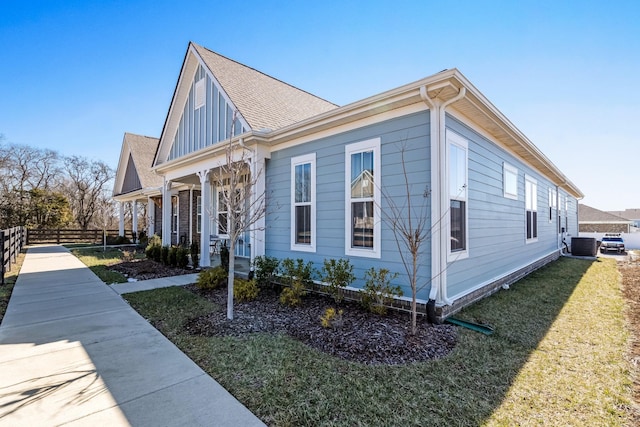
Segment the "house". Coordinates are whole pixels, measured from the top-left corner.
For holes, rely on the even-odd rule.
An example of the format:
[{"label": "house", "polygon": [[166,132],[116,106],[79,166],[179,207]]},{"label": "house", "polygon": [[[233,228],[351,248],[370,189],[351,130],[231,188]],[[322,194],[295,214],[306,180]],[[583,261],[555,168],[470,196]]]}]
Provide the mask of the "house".
[{"label": "house", "polygon": [[[123,237],[125,228],[124,213],[126,203],[131,205],[132,219],[132,231],[137,233],[144,231],[149,235],[156,233],[161,234],[161,214],[162,178],[150,170],[159,143],[159,139],[125,132],[122,144],[121,152],[117,169],[112,197],[119,205],[119,234]],[[138,225],[138,204],[145,204],[147,215],[147,229],[142,231]]]},{"label": "house", "polygon": [[584,197],[580,190],[457,69],[451,69],[341,107],[190,42],[182,66],[151,169],[162,178],[163,231],[163,244],[171,243],[183,210],[172,208],[171,200],[189,190],[197,195],[198,226],[194,238],[200,237],[202,265],[209,265],[209,236],[225,237],[223,231],[229,214],[218,196],[225,191],[225,182],[214,178],[226,161],[229,138],[237,159],[246,159],[247,173],[256,179],[252,197],[266,194],[267,213],[238,243],[235,255],[252,259],[259,255],[305,259],[320,267],[326,258],[349,258],[358,278],[352,287],[363,287],[363,273],[372,266],[400,273],[394,283],[402,286],[406,296],[411,292],[392,229],[381,215],[389,209],[390,198],[409,197],[415,205],[422,205],[431,236],[424,246],[419,263],[420,305],[434,299],[441,318],[558,258],[563,237],[578,232],[578,199]]},{"label": "house", "polygon": [[633,221],[633,225],[636,229],[640,228],[640,209],[626,209],[623,211],[608,211],[608,213],[624,218],[628,218],[629,220]]},{"label": "house", "polygon": [[608,212],[602,211],[584,204],[579,204],[579,231],[582,233],[630,233],[634,227],[634,222],[631,220],[621,216]]}]

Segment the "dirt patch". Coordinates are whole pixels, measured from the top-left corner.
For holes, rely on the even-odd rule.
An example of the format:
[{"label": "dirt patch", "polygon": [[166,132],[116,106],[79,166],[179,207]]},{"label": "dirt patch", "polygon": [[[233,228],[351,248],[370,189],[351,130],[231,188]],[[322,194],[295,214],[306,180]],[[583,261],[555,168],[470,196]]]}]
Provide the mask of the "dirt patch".
[{"label": "dirt patch", "polygon": [[189,269],[183,269],[175,267],[166,266],[160,263],[146,259],[142,259],[125,262],[123,262],[109,266],[109,270],[118,272],[129,278],[134,278],[138,280],[144,280],[188,274],[194,273],[196,271]]},{"label": "dirt patch", "polygon": [[[278,302],[279,291],[275,289],[263,289],[256,300],[250,302],[234,303],[234,321],[226,320],[226,309],[192,319],[184,326],[189,334],[209,336],[222,335],[241,336],[248,333],[262,332],[271,333],[285,333],[318,350],[346,360],[372,365],[396,365],[429,360],[446,356],[454,348],[457,341],[456,328],[450,325],[431,325],[423,318],[419,318],[419,331],[414,337],[410,333],[410,317],[408,313],[391,312],[383,317],[364,310],[358,303],[344,302],[338,305],[332,299],[319,295],[311,294],[304,297],[302,306],[293,308],[284,306]],[[222,307],[226,307],[227,288],[204,292],[193,286],[188,286],[189,290],[202,296]],[[321,318],[328,307],[334,307],[337,311],[342,310],[340,325],[326,328],[321,325]]]},{"label": "dirt patch", "polygon": [[[618,268],[622,276],[622,289],[627,305],[626,316],[630,331],[631,336],[628,356],[632,365],[634,389],[634,400],[636,405],[640,405],[640,262],[633,257],[633,261],[618,262]],[[640,414],[636,410],[633,415],[635,420],[640,426]]]}]

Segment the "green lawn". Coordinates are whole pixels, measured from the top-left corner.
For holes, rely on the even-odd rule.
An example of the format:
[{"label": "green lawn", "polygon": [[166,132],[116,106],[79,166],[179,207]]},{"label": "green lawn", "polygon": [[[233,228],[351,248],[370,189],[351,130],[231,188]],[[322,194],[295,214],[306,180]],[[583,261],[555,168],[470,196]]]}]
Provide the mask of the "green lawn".
[{"label": "green lawn", "polygon": [[[71,249],[72,254],[79,258],[87,266],[104,282],[108,284],[117,283],[122,283],[127,282],[127,278],[119,273],[108,270],[107,267],[122,261],[123,257],[123,253],[121,249],[108,247],[104,252],[102,246],[89,247],[78,249]],[[144,257],[144,255],[138,255],[135,257]]]},{"label": "green lawn", "polygon": [[402,366],[366,366],[339,360],[309,348],[286,335],[254,334],[240,338],[187,336],[181,328],[188,319],[213,310],[224,310],[179,287],[169,288],[127,295],[127,300],[207,372],[269,425],[374,425],[503,426],[526,425],[574,426],[628,425],[632,388],[628,364],[624,358],[628,338],[623,315],[624,304],[615,262],[610,260],[592,262],[572,259],[560,259],[505,290],[464,310],[456,317],[493,325],[495,334],[487,336],[463,329],[459,329],[459,342],[454,352],[444,359]]}]

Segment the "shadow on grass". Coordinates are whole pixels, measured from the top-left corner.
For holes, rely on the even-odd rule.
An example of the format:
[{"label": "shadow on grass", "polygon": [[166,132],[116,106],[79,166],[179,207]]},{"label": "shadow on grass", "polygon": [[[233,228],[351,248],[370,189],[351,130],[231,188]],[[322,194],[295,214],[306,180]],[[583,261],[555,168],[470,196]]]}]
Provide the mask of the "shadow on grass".
[{"label": "shadow on grass", "polygon": [[[127,299],[158,327],[188,355],[253,412],[269,425],[478,425],[497,422],[490,417],[503,405],[511,387],[554,325],[573,294],[584,287],[583,278],[594,263],[589,260],[561,259],[527,276],[507,291],[502,291],[460,312],[456,317],[492,325],[497,331],[489,337],[464,329],[459,329],[459,342],[455,350],[443,359],[401,366],[369,366],[343,361],[311,349],[287,335],[253,334],[238,338],[192,336],[185,333],[182,326],[189,316],[189,307],[179,302],[189,292],[183,289],[163,291],[172,295],[145,293],[128,295]],[[527,421],[529,414],[515,414],[514,418],[497,420],[498,425],[515,425]],[[542,419],[541,424],[554,425],[554,420]],[[597,315],[587,321],[599,326]]]}]

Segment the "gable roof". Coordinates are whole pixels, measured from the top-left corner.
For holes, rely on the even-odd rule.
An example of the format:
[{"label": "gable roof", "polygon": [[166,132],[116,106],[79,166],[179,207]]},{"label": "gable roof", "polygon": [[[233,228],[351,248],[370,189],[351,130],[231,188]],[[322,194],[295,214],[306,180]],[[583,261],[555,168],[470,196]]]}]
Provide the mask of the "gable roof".
[{"label": "gable roof", "polygon": [[[120,158],[117,169],[113,195],[115,196],[128,193],[135,190],[161,187],[163,182],[163,178],[151,171],[152,162],[160,139],[151,137],[129,133],[124,134]],[[139,188],[127,188],[127,178],[134,180]]]},{"label": "gable roof", "polygon": [[194,75],[199,65],[203,66],[220,88],[232,105],[233,109],[238,111],[240,122],[245,122],[253,130],[258,131],[279,129],[337,108],[337,105],[295,87],[245,65],[230,59],[190,41],[185,56],[160,138],[160,142],[156,151],[153,164],[157,165],[165,161],[178,128],[183,109],[188,97]]},{"label": "gable roof", "polygon": [[275,130],[336,108],[337,105],[295,87],[252,68],[230,59],[192,42],[191,43],[195,50],[253,130],[269,129]]},{"label": "gable roof", "polygon": [[582,223],[596,222],[601,223],[628,223],[633,222],[628,219],[608,212],[602,211],[584,204],[578,204],[579,214],[579,222]]}]

